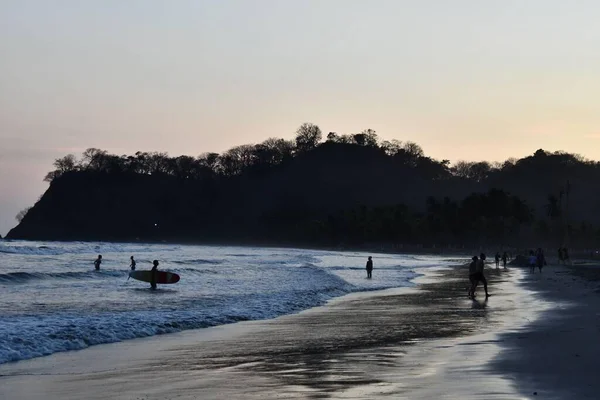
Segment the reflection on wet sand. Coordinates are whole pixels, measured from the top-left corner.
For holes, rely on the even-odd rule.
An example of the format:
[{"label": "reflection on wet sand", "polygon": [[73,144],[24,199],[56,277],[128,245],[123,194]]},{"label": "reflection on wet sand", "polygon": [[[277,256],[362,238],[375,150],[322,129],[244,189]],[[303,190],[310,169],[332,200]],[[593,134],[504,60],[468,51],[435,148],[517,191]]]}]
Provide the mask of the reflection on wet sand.
[{"label": "reflection on wet sand", "polygon": [[[287,398],[317,399],[332,398],[370,398],[385,397],[414,399],[423,398],[482,398],[515,398],[510,382],[496,376],[485,366],[499,351],[497,337],[491,332],[511,324],[522,325],[524,317],[520,310],[528,307],[528,296],[515,285],[521,271],[511,270],[488,271],[491,296],[487,301],[481,291],[475,301],[467,298],[467,279],[464,267],[438,271],[420,281],[417,291],[389,291],[352,295],[318,308],[268,321],[256,321],[186,334],[152,339],[136,345],[117,344],[99,348],[22,364],[24,369],[12,380],[4,381],[23,398],[65,399],[74,398],[160,399]],[[91,368],[85,354],[102,356],[109,369]],[[77,375],[60,375],[49,366],[50,360],[59,360],[65,372],[67,364]],[[26,369],[53,372],[35,379],[25,379]],[[481,384],[475,389],[465,383],[465,377],[476,375]],[[122,364],[109,363],[111,357]]]},{"label": "reflection on wet sand", "polygon": [[[240,375],[259,375],[277,381],[278,394],[286,397],[297,395],[313,398],[336,397],[336,394],[370,386],[377,391],[384,392],[392,388],[377,372],[386,369],[402,372],[404,355],[411,345],[430,339],[449,338],[493,329],[497,318],[501,318],[503,309],[510,308],[513,303],[505,301],[506,291],[492,298],[504,304],[487,307],[493,301],[482,296],[472,301],[466,297],[466,283],[461,270],[454,269],[440,272],[421,286],[421,290],[408,294],[365,297],[336,303],[324,308],[261,323],[261,327],[235,339],[235,344],[228,340],[201,344],[202,350],[195,344],[175,351],[167,358],[162,358],[156,368],[195,370],[218,369]],[[508,270],[491,273],[491,289],[513,285]]]}]

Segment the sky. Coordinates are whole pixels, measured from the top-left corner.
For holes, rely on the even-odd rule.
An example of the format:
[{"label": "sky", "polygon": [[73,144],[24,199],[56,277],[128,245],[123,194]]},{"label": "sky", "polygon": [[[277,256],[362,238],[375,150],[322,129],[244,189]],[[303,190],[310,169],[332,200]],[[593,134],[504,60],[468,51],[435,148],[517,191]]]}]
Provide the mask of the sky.
[{"label": "sky", "polygon": [[319,125],[323,132],[354,133],[371,127],[383,139],[411,140],[421,144],[427,155],[438,159],[499,161],[528,155],[540,148],[578,153],[590,159],[600,159],[600,2],[551,0],[412,0],[175,0],[88,0],[0,0],[0,235],[16,225],[16,212],[35,203],[48,187],[42,180],[56,158],[94,146],[120,155],[143,151],[165,151],[172,155],[220,152],[239,144],[258,143],[269,137],[293,138],[296,128],[305,121]]}]

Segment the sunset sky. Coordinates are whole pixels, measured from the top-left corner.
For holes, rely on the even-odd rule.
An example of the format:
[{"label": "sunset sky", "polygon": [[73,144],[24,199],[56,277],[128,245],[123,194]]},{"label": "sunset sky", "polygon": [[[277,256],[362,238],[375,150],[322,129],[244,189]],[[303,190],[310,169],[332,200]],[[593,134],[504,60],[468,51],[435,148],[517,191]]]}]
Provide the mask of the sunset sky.
[{"label": "sunset sky", "polygon": [[96,0],[0,0],[0,235],[16,225],[15,213],[35,202],[48,186],[42,180],[55,158],[96,147],[120,154],[138,151],[168,151],[171,155],[219,152],[238,144],[259,142],[273,136],[291,139],[300,123],[313,122],[326,132],[355,133],[371,127],[384,139],[413,140],[421,145],[428,156],[453,160],[500,160],[528,155],[540,148],[573,152],[600,160],[600,1],[514,0],[417,0],[209,0]]}]

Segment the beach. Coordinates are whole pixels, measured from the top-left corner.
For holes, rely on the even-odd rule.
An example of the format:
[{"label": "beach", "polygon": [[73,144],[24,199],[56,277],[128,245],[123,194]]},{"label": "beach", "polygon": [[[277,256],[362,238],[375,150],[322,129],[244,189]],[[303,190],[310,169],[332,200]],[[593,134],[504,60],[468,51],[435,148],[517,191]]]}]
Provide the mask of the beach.
[{"label": "beach", "polygon": [[5,399],[254,399],[277,398],[305,399],[336,398],[452,399],[595,398],[600,385],[594,376],[599,364],[598,349],[598,282],[575,274],[566,267],[548,266],[542,274],[530,275],[526,268],[487,269],[491,297],[485,300],[481,287],[475,301],[466,298],[465,267],[446,268],[430,271],[417,281],[417,287],[351,294],[331,301],[324,306],[269,320],[245,322],[105,345],[0,366],[0,398]]}]

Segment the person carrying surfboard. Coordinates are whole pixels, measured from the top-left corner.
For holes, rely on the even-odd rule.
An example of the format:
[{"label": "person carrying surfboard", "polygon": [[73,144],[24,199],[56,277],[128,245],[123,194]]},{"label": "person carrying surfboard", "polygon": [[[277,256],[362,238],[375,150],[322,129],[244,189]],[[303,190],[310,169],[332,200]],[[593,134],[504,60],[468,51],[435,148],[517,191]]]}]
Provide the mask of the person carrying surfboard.
[{"label": "person carrying surfboard", "polygon": [[133,270],[129,272],[129,277],[139,281],[146,282],[151,284],[151,288],[156,288],[156,284],[173,284],[179,282],[180,278],[178,274],[166,271],[158,271],[157,266],[158,268],[159,262],[156,260],[153,261],[153,266],[151,270]]},{"label": "person carrying surfboard", "polygon": [[151,270],[151,280],[150,285],[151,283],[151,289],[156,289],[156,282],[157,268],[159,264],[158,260],[154,260],[153,262],[153,266]]}]

